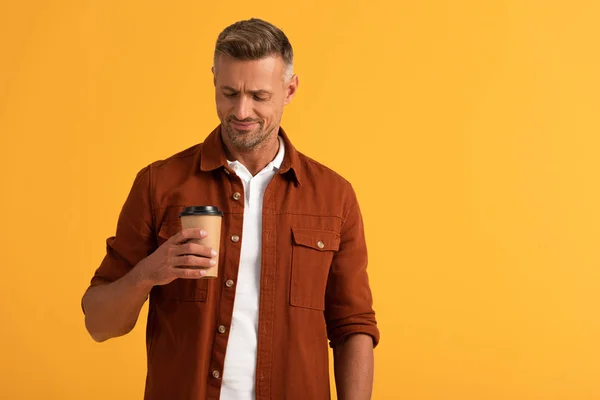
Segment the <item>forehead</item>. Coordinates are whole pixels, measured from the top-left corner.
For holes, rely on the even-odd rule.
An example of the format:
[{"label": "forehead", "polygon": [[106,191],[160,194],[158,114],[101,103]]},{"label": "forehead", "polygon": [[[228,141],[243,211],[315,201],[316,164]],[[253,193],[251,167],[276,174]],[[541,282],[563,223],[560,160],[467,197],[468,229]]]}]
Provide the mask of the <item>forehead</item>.
[{"label": "forehead", "polygon": [[282,58],[277,56],[272,56],[257,60],[238,60],[225,55],[219,55],[215,61],[215,68],[217,84],[220,86],[226,86],[237,87],[241,85],[246,86],[248,85],[260,87],[267,86],[273,86],[277,83],[283,81],[284,63]]}]

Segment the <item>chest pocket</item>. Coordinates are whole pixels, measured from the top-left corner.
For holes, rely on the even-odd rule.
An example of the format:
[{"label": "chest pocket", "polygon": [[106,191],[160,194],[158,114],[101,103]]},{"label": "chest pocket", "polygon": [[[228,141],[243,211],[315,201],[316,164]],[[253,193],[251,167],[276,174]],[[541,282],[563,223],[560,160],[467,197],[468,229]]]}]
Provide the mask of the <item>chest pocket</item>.
[{"label": "chest pocket", "polygon": [[[202,301],[206,302],[209,284],[208,279],[181,279],[179,278],[166,285],[156,287],[163,298],[176,301],[195,302]],[[170,238],[181,230],[180,222],[177,220],[163,223],[158,234],[158,246],[160,246]]]},{"label": "chest pocket", "polygon": [[292,228],[292,235],[293,239],[292,256],[290,298],[290,304],[294,306],[323,311],[325,307],[325,294],[330,267],[335,252],[339,249],[340,237],[337,232],[298,228]]}]

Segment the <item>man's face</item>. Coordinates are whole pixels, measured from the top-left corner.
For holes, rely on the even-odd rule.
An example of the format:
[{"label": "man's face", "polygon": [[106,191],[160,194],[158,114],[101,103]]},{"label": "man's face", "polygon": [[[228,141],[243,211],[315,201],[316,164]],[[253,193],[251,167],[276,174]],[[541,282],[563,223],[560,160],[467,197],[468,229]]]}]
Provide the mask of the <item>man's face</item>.
[{"label": "man's face", "polygon": [[233,146],[236,150],[245,151],[252,150],[268,139],[279,126],[284,108],[291,100],[297,87],[297,76],[284,83],[285,66],[282,57],[269,57],[258,60],[244,61],[238,60],[220,54],[217,58],[213,71],[214,77],[217,112],[223,128],[223,139],[227,145]]}]

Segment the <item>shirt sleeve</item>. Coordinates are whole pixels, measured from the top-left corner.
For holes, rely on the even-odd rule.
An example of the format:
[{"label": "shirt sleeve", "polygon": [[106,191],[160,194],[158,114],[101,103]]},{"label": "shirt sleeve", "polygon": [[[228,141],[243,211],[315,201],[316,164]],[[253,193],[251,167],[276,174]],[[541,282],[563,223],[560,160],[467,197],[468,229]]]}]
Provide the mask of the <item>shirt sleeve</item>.
[{"label": "shirt sleeve", "polygon": [[115,235],[110,237],[106,241],[106,253],[101,263],[90,282],[90,287],[113,282],[121,278],[143,259],[152,253],[156,248],[156,241],[153,226],[152,207],[150,199],[150,168],[149,166],[138,172],[134,180],[133,184],[119,215]]},{"label": "shirt sleeve", "polygon": [[345,337],[358,333],[370,335],[373,339],[374,347],[379,343],[380,335],[372,305],[372,294],[370,289],[367,271],[367,250],[362,217],[359,206],[353,191],[353,199],[341,228],[339,249],[334,256],[330,270],[326,291],[325,316],[330,346],[334,347],[344,341]]}]

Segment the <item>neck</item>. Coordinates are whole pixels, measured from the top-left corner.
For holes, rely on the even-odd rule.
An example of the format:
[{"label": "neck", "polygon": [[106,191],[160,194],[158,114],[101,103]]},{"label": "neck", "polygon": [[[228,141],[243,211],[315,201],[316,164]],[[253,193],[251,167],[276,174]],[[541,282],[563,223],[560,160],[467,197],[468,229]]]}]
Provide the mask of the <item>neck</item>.
[{"label": "neck", "polygon": [[279,144],[278,133],[279,129],[274,129],[267,139],[252,149],[246,150],[238,149],[233,146],[222,136],[222,140],[227,159],[231,161],[237,161],[244,165],[252,175],[256,175],[260,171],[266,167],[276,156],[279,150]]}]

